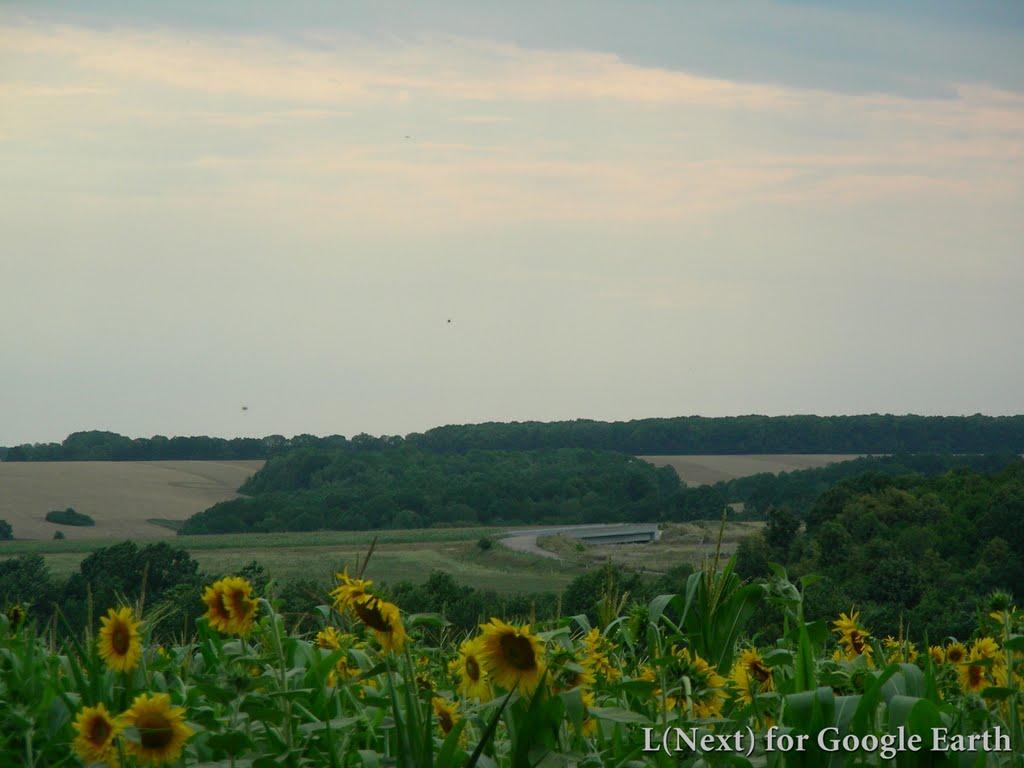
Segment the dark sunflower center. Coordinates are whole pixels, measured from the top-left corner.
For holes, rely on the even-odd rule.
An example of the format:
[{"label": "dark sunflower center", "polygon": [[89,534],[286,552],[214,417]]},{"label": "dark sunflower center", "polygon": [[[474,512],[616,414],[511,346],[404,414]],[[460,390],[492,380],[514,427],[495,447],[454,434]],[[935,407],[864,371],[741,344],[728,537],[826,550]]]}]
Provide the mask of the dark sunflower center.
[{"label": "dark sunflower center", "polygon": [[958,650],[959,649],[955,649],[950,651],[949,656],[949,661],[955,663],[960,663],[963,659],[963,653]]},{"label": "dark sunflower center", "polygon": [[982,667],[974,665],[970,665],[968,672],[968,676],[970,685],[973,688],[979,687],[982,679]]},{"label": "dark sunflower center", "polygon": [[161,749],[167,747],[173,740],[174,732],[170,722],[160,714],[151,714],[139,718],[137,725],[140,735],[140,740],[143,747],[149,749]]},{"label": "dark sunflower center", "polygon": [[243,592],[236,592],[232,594],[231,599],[232,606],[236,614],[240,617],[247,617],[251,610]]},{"label": "dark sunflower center", "polygon": [[852,647],[858,655],[862,654],[865,646],[865,638],[857,631],[850,632],[850,642]]},{"label": "dark sunflower center", "polygon": [[454,725],[452,718],[448,712],[442,711],[438,716],[439,723],[444,733],[449,733]]},{"label": "dark sunflower center", "polygon": [[130,633],[127,626],[122,623],[118,623],[113,626],[111,637],[111,645],[114,651],[119,655],[124,655],[128,652],[130,645]]},{"label": "dark sunflower center", "polygon": [[89,740],[97,746],[105,744],[111,733],[111,725],[103,716],[97,716],[91,721],[88,736]]},{"label": "dark sunflower center", "polygon": [[759,661],[753,661],[749,666],[750,673],[758,682],[763,683],[767,682],[771,677],[771,672]]},{"label": "dark sunflower center", "polygon": [[217,605],[219,616],[224,618],[228,618],[229,614],[228,607],[225,601],[225,597],[223,593],[217,595]]},{"label": "dark sunflower center", "polygon": [[359,602],[355,603],[354,608],[357,615],[364,624],[372,629],[381,632],[389,632],[392,628],[381,612],[378,601],[375,600],[370,602]]},{"label": "dark sunflower center", "polygon": [[474,656],[470,656],[466,658],[465,665],[465,670],[468,676],[472,681],[477,682],[480,677],[480,668]]},{"label": "dark sunflower center", "polygon": [[503,655],[510,666],[522,671],[530,671],[536,668],[536,661],[532,644],[527,638],[518,635],[506,634],[501,637],[500,644]]}]

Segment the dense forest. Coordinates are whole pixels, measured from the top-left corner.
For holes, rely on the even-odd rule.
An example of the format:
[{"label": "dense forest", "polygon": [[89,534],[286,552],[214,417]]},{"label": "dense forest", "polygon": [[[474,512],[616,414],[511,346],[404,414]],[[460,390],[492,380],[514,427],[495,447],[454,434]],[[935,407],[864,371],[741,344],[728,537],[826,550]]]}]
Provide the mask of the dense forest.
[{"label": "dense forest", "polygon": [[799,514],[806,513],[819,495],[843,479],[871,473],[889,477],[917,473],[932,476],[958,467],[991,471],[1022,460],[1017,455],[921,455],[866,458],[777,475],[764,474],[709,486],[686,487],[670,467],[659,468],[623,453],[574,449],[546,451],[474,451],[450,454],[421,451],[406,445],[399,449],[362,451],[305,449],[274,457],[239,490],[246,496],[218,504],[190,518],[180,530],[181,534],[430,527],[441,525],[507,525],[553,523],[561,524],[651,521],[681,521],[719,517],[727,504],[743,503],[743,511],[731,513],[749,518],[762,518],[769,507],[785,505]]},{"label": "dense forest", "polygon": [[190,518],[179,531],[182,535],[242,531],[295,531],[327,529],[413,528],[440,525],[606,522],[625,520],[658,520],[669,516],[681,483],[671,467],[658,468],[637,458],[613,452],[566,449],[551,451],[473,451],[461,454],[436,454],[405,446],[400,449],[356,452],[304,449],[273,458],[239,490],[249,496],[221,503]]},{"label": "dense forest", "polygon": [[1020,604],[1024,595],[1024,463],[1017,462],[994,474],[961,470],[930,477],[868,474],[842,481],[818,498],[807,515],[803,529],[798,518],[785,508],[772,508],[765,532],[740,544],[738,570],[749,578],[767,576],[772,562],[785,565],[792,575],[817,574],[823,578],[807,592],[815,615],[834,615],[853,606],[862,611],[864,623],[895,634],[900,630],[937,641],[950,634],[965,633],[978,623],[985,597],[997,589],[1010,592],[1009,600]]},{"label": "dense forest", "polygon": [[956,469],[969,469],[980,472],[992,472],[1023,460],[1018,454],[905,454],[889,456],[865,457],[819,467],[776,474],[762,473],[720,482],[713,485],[686,487],[682,489],[674,520],[694,520],[716,518],[726,504],[743,504],[743,516],[752,519],[763,519],[770,508],[784,506],[802,517],[809,511],[818,497],[839,482],[849,478],[870,475],[893,477],[908,475],[938,475]]},{"label": "dense forest", "polygon": [[517,422],[443,426],[404,437],[359,435],[349,439],[339,435],[249,438],[177,437],[130,438],[111,432],[100,431],[76,432],[60,443],[26,444],[0,450],[0,456],[6,461],[105,460],[262,459],[296,448],[325,448],[354,450],[378,450],[410,444],[423,450],[438,452],[465,452],[471,450],[527,450],[573,448],[616,451],[637,455],[787,453],[951,453],[1024,452],[1024,416],[985,416],[953,417],[875,414],[851,416],[768,416],[655,418],[620,422],[581,420],[554,422]]}]

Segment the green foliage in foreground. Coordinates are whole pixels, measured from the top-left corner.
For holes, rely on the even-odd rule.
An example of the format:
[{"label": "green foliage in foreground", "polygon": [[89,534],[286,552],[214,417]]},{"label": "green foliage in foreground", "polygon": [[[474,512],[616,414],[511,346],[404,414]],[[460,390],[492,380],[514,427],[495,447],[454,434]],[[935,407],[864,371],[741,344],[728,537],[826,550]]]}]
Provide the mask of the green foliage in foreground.
[{"label": "green foliage in foreground", "polygon": [[[224,637],[203,619],[187,637],[161,648],[149,639],[151,612],[139,601],[132,608],[142,618],[140,662],[123,672],[103,665],[95,636],[42,632],[14,611],[0,618],[0,765],[41,766],[74,765],[75,715],[101,704],[114,715],[125,712],[140,694],[162,695],[183,714],[181,765],[309,768],[371,766],[461,768],[730,766],[780,768],[871,765],[1018,768],[1024,764],[1021,679],[1024,644],[1020,613],[1005,605],[979,627],[962,665],[946,659],[954,643],[918,651],[906,637],[880,640],[846,615],[829,631],[824,617],[807,615],[806,594],[816,588],[810,578],[794,584],[779,567],[767,580],[744,584],[729,565],[692,574],[676,584],[677,591],[640,603],[609,587],[592,608],[599,620],[561,615],[519,632],[533,638],[540,655],[483,658],[485,690],[467,688],[465,654],[481,655],[437,615],[403,615],[409,638],[403,649],[385,650],[352,613],[321,604],[312,625],[290,627],[269,587],[255,604],[256,624],[243,638]],[[684,744],[675,755],[642,751],[649,734],[677,727],[699,735],[755,737],[750,749],[694,749]],[[1001,728],[1010,750],[930,751],[932,728],[943,728],[951,741]],[[127,727],[112,743],[124,768],[140,765],[130,753],[140,745],[164,743],[163,732]],[[533,684],[501,687],[496,674],[514,659],[541,673]],[[752,644],[752,618],[758,608],[773,612],[783,632]],[[923,737],[925,749],[882,756],[878,744],[900,734]],[[806,751],[768,752],[766,733],[808,737]],[[829,735],[875,746],[828,754]]]},{"label": "green foliage in foreground", "polygon": [[81,513],[70,507],[63,510],[56,510],[48,512],[45,517],[45,520],[52,523],[71,526],[82,526],[86,527],[95,525],[93,518],[85,513]]}]

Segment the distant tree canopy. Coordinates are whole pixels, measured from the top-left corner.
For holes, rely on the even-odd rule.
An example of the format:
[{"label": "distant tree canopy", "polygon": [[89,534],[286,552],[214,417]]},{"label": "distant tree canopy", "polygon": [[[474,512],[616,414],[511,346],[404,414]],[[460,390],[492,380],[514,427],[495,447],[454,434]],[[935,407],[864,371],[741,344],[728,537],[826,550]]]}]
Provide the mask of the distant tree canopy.
[{"label": "distant tree canopy", "polygon": [[358,451],[299,450],[272,459],[239,490],[250,497],[223,502],[188,519],[179,534],[215,533],[241,531],[295,531],[325,529],[411,528],[438,525],[461,525],[557,522],[609,522],[627,520],[658,520],[670,515],[681,484],[672,468],[658,468],[637,458],[613,452],[565,449],[554,451],[473,451],[462,454],[438,454],[405,447],[396,450]]},{"label": "distant tree canopy", "polygon": [[655,418],[620,422],[581,420],[554,422],[517,422],[443,426],[404,437],[359,435],[354,437],[301,435],[289,438],[279,435],[256,438],[172,437],[130,438],[108,431],[76,432],[60,443],[28,444],[0,450],[4,461],[226,459],[260,459],[301,448],[343,449],[352,451],[389,449],[409,444],[427,451],[448,453],[475,450],[550,450],[569,448],[616,451],[637,455],[786,453],[962,453],[1024,452],[1024,415],[952,417],[874,414],[851,416],[769,416]]},{"label": "distant tree canopy", "polygon": [[774,474],[762,473],[704,486],[686,487],[682,493],[676,518],[683,521],[718,517],[724,504],[744,504],[743,517],[763,519],[772,507],[786,506],[800,517],[806,516],[819,497],[838,483],[849,478],[888,478],[909,475],[934,476],[958,469],[970,469],[981,472],[992,472],[1021,461],[1020,455],[1010,453],[995,454],[922,454],[867,457],[835,463],[822,467]]},{"label": "distant tree canopy", "polygon": [[985,598],[994,590],[1010,591],[1018,604],[1024,597],[1024,466],[1020,461],[994,474],[960,470],[932,477],[864,475],[841,482],[819,498],[807,515],[805,530],[796,534],[786,511],[773,511],[766,532],[740,543],[737,567],[746,578],[767,575],[769,562],[786,564],[792,576],[816,573],[824,579],[807,591],[813,615],[832,615],[855,608],[862,611],[865,623],[877,632],[896,634],[900,628],[938,640],[946,635],[969,632],[985,609]]},{"label": "distant tree canopy", "polygon": [[421,434],[409,434],[405,440],[427,450],[464,451],[476,448],[506,450],[572,447],[612,450],[638,455],[788,453],[946,453],[1024,452],[1024,415],[994,417],[979,415],[964,417],[869,415],[847,416],[768,416],[655,418],[620,422],[580,420],[556,422],[519,422],[437,427]]},{"label": "distant tree canopy", "polygon": [[11,525],[5,520],[0,519],[0,541],[5,540],[13,540],[13,530]]},{"label": "distant tree canopy", "polygon": [[742,501],[746,518],[761,518],[771,506],[788,505],[799,517],[806,513],[818,497],[842,479],[871,473],[883,476],[942,473],[954,468],[996,469],[1021,460],[1014,455],[988,456],[945,455],[866,458],[820,468],[691,488],[684,486],[670,466],[658,468],[637,458],[616,452],[563,449],[547,451],[472,451],[465,453],[433,453],[406,446],[397,449],[364,451],[305,449],[274,457],[239,489],[245,496],[218,504],[190,518],[179,530],[180,534],[398,528],[461,525],[565,524],[646,521],[680,521],[720,516],[726,505]]}]

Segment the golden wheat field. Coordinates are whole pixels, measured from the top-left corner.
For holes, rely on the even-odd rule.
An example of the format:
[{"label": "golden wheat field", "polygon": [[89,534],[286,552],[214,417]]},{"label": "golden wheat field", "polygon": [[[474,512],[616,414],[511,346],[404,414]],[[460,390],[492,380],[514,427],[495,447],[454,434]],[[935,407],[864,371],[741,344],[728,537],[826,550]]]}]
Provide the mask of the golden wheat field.
[{"label": "golden wheat field", "polygon": [[670,466],[674,468],[682,481],[689,485],[711,484],[766,472],[775,474],[797,470],[822,467],[829,464],[858,458],[859,454],[747,454],[743,455],[687,455],[665,456],[640,456],[640,458],[657,466]]},{"label": "golden wheat field", "polygon": [[[218,502],[234,497],[239,486],[262,466],[262,460],[242,461],[68,462],[0,462],[0,518],[11,523],[15,538],[50,539],[58,529],[68,538],[155,538],[175,535],[171,528],[150,522],[154,520],[180,521]],[[68,507],[89,515],[95,520],[95,527],[79,527],[52,524],[44,519],[47,512]]]}]

